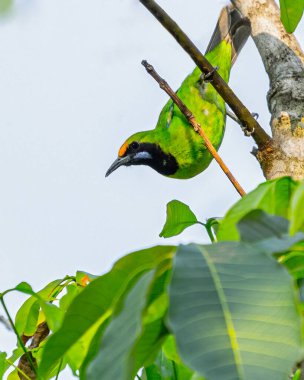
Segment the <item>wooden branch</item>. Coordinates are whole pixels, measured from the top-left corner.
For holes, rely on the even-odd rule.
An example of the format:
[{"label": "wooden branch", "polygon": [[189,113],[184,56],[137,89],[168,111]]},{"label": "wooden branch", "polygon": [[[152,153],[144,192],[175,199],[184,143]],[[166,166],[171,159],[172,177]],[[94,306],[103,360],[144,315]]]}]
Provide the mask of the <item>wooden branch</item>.
[{"label": "wooden branch", "polygon": [[[29,345],[30,350],[39,347],[40,343],[47,337],[50,331],[46,322],[41,322],[43,323],[39,324],[35,333],[32,337],[22,336],[23,342],[26,342],[30,339],[32,339],[30,346]],[[28,359],[26,355],[22,355],[19,361],[18,366],[18,368],[22,371],[18,373],[20,380],[26,380],[26,378],[21,374],[23,373],[29,378],[33,380],[37,379],[37,375],[31,366]],[[35,358],[33,357],[31,352],[30,351],[28,352],[35,366],[37,366],[37,363]]]},{"label": "wooden branch", "polygon": [[243,125],[251,135],[261,151],[271,144],[271,138],[263,129],[245,106],[238,98],[227,84],[215,70],[205,57],[175,22],[154,0],[139,0],[169,32],[176,40],[184,50],[188,53],[195,63],[205,75],[208,74],[212,76],[212,81],[211,83],[218,92],[233,111]]},{"label": "wooden branch", "polygon": [[160,77],[158,73],[154,70],[153,66],[144,60],[142,64],[146,69],[149,74],[159,83],[160,88],[166,92],[171,98],[185,116],[190,124],[191,124],[195,132],[199,134],[203,139],[208,150],[212,155],[233,185],[242,198],[246,194],[244,190],[232,174],[219,155],[204,131],[196,120],[193,114],[172,89],[164,79]]}]

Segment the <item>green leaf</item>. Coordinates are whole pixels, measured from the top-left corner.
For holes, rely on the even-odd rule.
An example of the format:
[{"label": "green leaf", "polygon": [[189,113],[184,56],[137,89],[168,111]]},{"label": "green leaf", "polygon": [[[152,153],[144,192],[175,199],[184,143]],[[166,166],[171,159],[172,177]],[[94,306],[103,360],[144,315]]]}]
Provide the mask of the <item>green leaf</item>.
[{"label": "green leaf", "polygon": [[295,303],[295,295],[292,282],[286,271],[268,255],[245,243],[224,242],[208,246],[189,245],[180,247],[175,257],[171,284],[169,290],[170,299],[168,324],[176,338],[178,350],[184,363],[210,380],[244,379],[249,380],[263,379],[274,380],[287,378],[294,363],[300,355],[301,342],[301,323]]},{"label": "green leaf", "polygon": [[87,284],[97,278],[98,276],[90,274],[90,273],[82,271],[77,271],[76,276],[76,283],[82,286],[86,286]]},{"label": "green leaf", "polygon": [[159,265],[155,276],[151,285],[142,319],[142,331],[133,348],[131,354],[133,370],[132,376],[135,375],[141,367],[146,366],[153,363],[159,351],[164,340],[168,333],[167,329],[164,324],[164,319],[167,313],[168,307],[168,295],[167,290],[170,278],[172,261],[166,261]]},{"label": "green leaf", "polygon": [[217,235],[218,240],[224,241],[227,240],[239,240],[239,234],[236,225],[243,217],[251,211],[257,209],[265,211],[266,213],[288,218],[290,211],[290,201],[291,197],[299,183],[293,180],[289,177],[283,177],[275,180],[268,181],[259,185],[256,189],[249,193],[234,205],[228,212],[220,223]]},{"label": "green leaf", "polygon": [[167,238],[178,235],[188,227],[198,223],[197,218],[187,205],[177,200],[173,200],[167,204],[167,217],[166,222],[159,236],[162,237]]},{"label": "green leaf", "polygon": [[60,309],[65,312],[67,310],[71,303],[74,299],[83,289],[82,287],[77,285],[76,283],[72,283],[66,287],[66,293],[60,300]]},{"label": "green leaf", "polygon": [[159,246],[129,254],[118,261],[110,272],[94,280],[74,299],[66,313],[61,328],[49,338],[45,346],[40,367],[41,377],[45,377],[51,369],[65,354],[73,344],[96,323],[106,320],[111,314],[115,307],[134,280],[140,275],[147,271],[155,268],[162,262],[171,258],[175,250],[175,247],[165,246]]},{"label": "green leaf", "polygon": [[[160,351],[156,359],[155,363],[145,369],[147,380],[179,380],[177,376],[177,372],[175,367],[175,363],[167,358],[162,351]],[[191,376],[184,380],[188,380],[192,377]]]},{"label": "green leaf", "polygon": [[[77,374],[77,371],[81,369],[81,376],[86,372],[81,368],[86,359],[88,361],[83,365],[87,366],[96,355],[97,350],[98,351],[102,334],[100,332],[104,333],[104,330],[107,325],[107,321],[103,321],[103,323],[98,323],[92,326],[67,352],[64,357],[74,374]],[[90,350],[92,343],[93,345],[94,351],[90,352]],[[94,341],[96,334],[98,339]],[[79,377],[83,378],[82,376]]]},{"label": "green leaf", "polygon": [[260,210],[254,210],[248,214],[238,223],[237,227],[243,241],[252,242],[256,248],[265,252],[274,252],[282,254],[278,259],[288,270],[291,275],[296,279],[304,278],[304,233],[298,233],[291,237],[288,234],[288,221],[283,218],[269,215]]},{"label": "green leaf", "polygon": [[291,200],[291,204],[290,221],[291,219],[290,228],[290,232],[292,235],[297,232],[301,230],[304,231],[304,181],[302,181],[295,191]]},{"label": "green leaf", "polygon": [[[107,326],[110,319],[110,317],[104,321],[96,328],[95,333],[89,343],[88,347],[85,352],[85,355],[80,366],[77,368],[80,368],[80,378],[85,380],[85,376],[87,367],[92,360],[97,354],[98,350],[100,346],[101,339]],[[87,334],[83,334],[85,335],[80,339],[80,342],[84,340]],[[73,352],[73,345],[72,347],[68,352],[68,356],[69,354],[71,349]],[[78,344],[79,340],[76,342],[76,346]]]},{"label": "green leaf", "polygon": [[293,33],[302,17],[303,13],[304,5],[304,1],[302,0],[280,0],[281,20],[285,28],[288,33]]},{"label": "green leaf", "polygon": [[141,367],[150,365],[154,361],[157,354],[160,349],[163,342],[168,333],[167,329],[164,324],[163,318],[161,318],[148,324],[143,324],[141,334],[138,338],[136,343],[133,348],[131,354],[132,375],[135,375],[136,373]]},{"label": "green leaf", "polygon": [[167,358],[175,363],[175,369],[178,376],[177,375],[178,380],[204,380],[202,377],[192,371],[183,364],[177,352],[175,339],[173,335],[172,335],[168,337],[163,345],[163,352],[164,354]]},{"label": "green leaf", "polygon": [[29,284],[25,282],[22,282],[18,284],[15,288],[15,290],[19,291],[26,294],[31,295],[35,294],[35,293],[32,288]]},{"label": "green leaf", "polygon": [[7,359],[5,365],[4,372],[6,372],[11,366],[12,365],[8,363],[15,363],[24,353],[23,349],[21,347],[17,347],[19,348],[14,349],[12,355],[8,358]]},{"label": "green leaf", "polygon": [[48,327],[54,332],[58,330],[62,323],[63,318],[64,314],[63,310],[60,309],[55,305],[51,303],[45,302],[40,302],[40,305],[45,317]]},{"label": "green leaf", "polygon": [[237,228],[240,234],[241,240],[250,242],[254,242],[258,240],[266,239],[272,237],[276,237],[280,238],[284,235],[287,235],[289,226],[289,222],[284,218],[277,216],[270,215],[261,210],[254,210],[249,212],[246,216],[239,221],[237,225]]},{"label": "green leaf", "polygon": [[304,243],[300,242],[293,247],[292,251],[280,257],[279,260],[288,270],[291,275],[296,279],[303,279],[304,277]]},{"label": "green leaf", "polygon": [[[20,335],[32,336],[36,330],[39,313],[40,305],[39,307],[39,302],[36,296],[33,296],[26,300],[18,311],[15,318],[15,325],[17,330]],[[56,287],[60,284],[62,280],[55,280],[50,283],[36,294],[43,300],[51,300],[52,296],[52,293]],[[20,286],[18,290],[22,289],[25,287]]]},{"label": "green leaf", "polygon": [[39,316],[40,305],[38,300],[33,297],[25,301],[25,302],[19,310],[16,315],[15,321],[15,325],[17,330],[20,335],[31,336],[35,333],[37,327],[37,323]]},{"label": "green leaf", "polygon": [[7,354],[4,352],[0,352],[0,379],[2,379],[4,374],[6,370],[6,360]]},{"label": "green leaf", "polygon": [[300,380],[301,378],[301,370],[299,369],[297,370],[296,371],[294,375],[293,374],[292,380]]},{"label": "green leaf", "polygon": [[19,377],[17,369],[14,370],[8,375],[7,380],[20,380],[20,377]]},{"label": "green leaf", "polygon": [[0,15],[2,16],[7,14],[11,11],[13,4],[13,0],[0,0]]},{"label": "green leaf", "polygon": [[153,277],[153,271],[149,271],[142,276],[130,291],[125,300],[122,310],[115,316],[106,329],[102,340],[100,349],[97,355],[87,368],[87,374],[86,378],[89,380],[106,380],[129,379],[130,367],[130,352],[140,334],[141,328],[141,316],[146,303],[147,291]]},{"label": "green leaf", "polygon": [[167,311],[168,305],[168,297],[167,293],[162,293],[156,300],[149,305],[144,318],[144,321],[146,324],[151,323],[159,319],[160,319],[160,317],[164,316],[166,311]]}]

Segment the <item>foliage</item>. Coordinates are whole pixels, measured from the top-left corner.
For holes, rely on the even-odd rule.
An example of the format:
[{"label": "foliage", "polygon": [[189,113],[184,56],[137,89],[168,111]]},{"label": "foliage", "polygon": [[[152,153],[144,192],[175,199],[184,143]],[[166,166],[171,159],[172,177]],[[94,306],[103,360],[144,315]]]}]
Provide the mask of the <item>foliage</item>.
[{"label": "foliage", "polygon": [[167,204],[167,219],[162,231],[161,230],[160,237],[168,238],[179,234],[187,228],[197,223],[199,223],[195,215],[187,205],[177,200],[173,200]]},{"label": "foliage", "polygon": [[281,20],[285,28],[288,33],[293,33],[301,19],[303,14],[304,6],[304,0],[280,0]]},{"label": "foliage", "polygon": [[[166,237],[178,234],[193,224],[199,223],[205,227],[213,244],[172,246],[159,246],[132,253],[119,260],[108,274],[93,276],[84,272],[54,281],[37,293],[28,284],[22,283],[0,295],[4,306],[4,296],[15,290],[30,295],[17,313],[14,328],[19,337],[32,336],[41,322],[46,321],[51,330],[50,336],[33,350],[20,343],[10,359],[4,351],[0,353],[0,378],[13,370],[8,379],[16,378],[18,360],[25,351],[32,352],[39,378],[46,379],[54,377],[67,366],[81,379],[138,379],[213,380],[266,378],[270,380],[287,379],[301,355],[302,343],[300,285],[304,276],[304,184],[286,177],[264,183],[235,204],[221,220],[213,218],[201,223],[188,206],[176,200],[167,205],[167,219],[161,235]],[[297,370],[293,379],[300,378]]]},{"label": "foliage", "polygon": [[0,16],[6,15],[11,9],[13,6],[13,0],[0,0]]}]

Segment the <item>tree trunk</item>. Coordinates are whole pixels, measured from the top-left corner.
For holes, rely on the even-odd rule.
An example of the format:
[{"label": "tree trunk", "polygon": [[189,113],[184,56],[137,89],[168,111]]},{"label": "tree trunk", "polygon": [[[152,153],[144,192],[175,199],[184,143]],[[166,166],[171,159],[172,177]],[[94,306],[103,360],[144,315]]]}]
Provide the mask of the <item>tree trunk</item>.
[{"label": "tree trunk", "polygon": [[270,122],[272,133],[273,143],[267,148],[256,153],[265,177],[271,179],[282,176],[291,176],[295,179],[304,179],[304,173],[304,56],[299,44],[293,35],[286,32],[280,20],[280,12],[274,0],[231,0],[244,16],[249,18],[252,28],[252,36],[260,54],[270,81],[270,88],[267,95],[268,107],[272,116]]}]

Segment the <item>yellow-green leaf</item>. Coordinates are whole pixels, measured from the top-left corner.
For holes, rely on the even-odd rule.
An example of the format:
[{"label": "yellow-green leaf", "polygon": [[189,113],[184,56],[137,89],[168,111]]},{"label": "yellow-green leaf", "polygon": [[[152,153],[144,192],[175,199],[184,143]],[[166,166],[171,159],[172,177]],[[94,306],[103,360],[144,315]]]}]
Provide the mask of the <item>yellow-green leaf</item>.
[{"label": "yellow-green leaf", "polygon": [[302,17],[304,8],[304,0],[280,0],[281,20],[287,32],[289,33],[293,33]]}]

